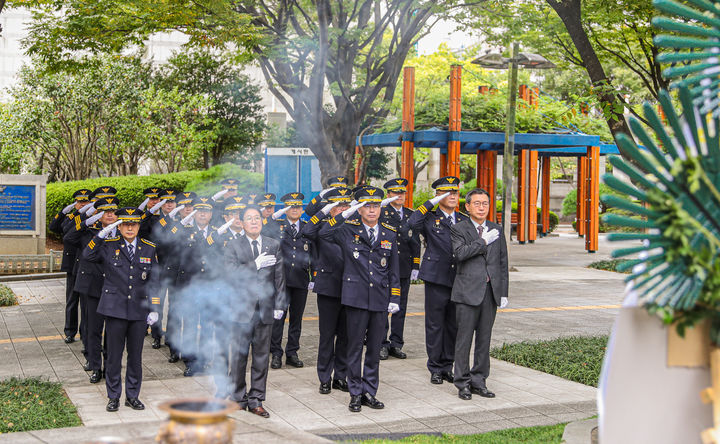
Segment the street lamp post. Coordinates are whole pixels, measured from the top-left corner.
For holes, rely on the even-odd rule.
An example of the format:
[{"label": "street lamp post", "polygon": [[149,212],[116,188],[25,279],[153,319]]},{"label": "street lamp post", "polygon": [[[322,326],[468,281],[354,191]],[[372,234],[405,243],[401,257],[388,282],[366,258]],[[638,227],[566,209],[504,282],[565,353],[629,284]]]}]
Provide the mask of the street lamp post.
[{"label": "street lamp post", "polygon": [[507,58],[498,53],[490,53],[477,58],[471,62],[485,68],[496,69],[508,69],[508,86],[507,117],[503,155],[503,184],[504,188],[502,200],[502,219],[503,231],[509,252],[511,229],[511,214],[512,192],[513,164],[515,137],[517,86],[518,66],[536,69],[544,69],[555,68],[554,64],[538,54],[526,53],[519,53],[519,45],[516,41],[512,46],[512,58]]}]

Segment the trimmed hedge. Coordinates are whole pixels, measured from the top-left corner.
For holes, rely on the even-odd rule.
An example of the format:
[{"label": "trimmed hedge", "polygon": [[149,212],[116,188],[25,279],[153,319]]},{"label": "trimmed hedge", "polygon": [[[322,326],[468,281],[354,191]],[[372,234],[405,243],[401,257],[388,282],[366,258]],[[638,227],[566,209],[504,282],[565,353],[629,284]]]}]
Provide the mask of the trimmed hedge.
[{"label": "trimmed hedge", "polygon": [[188,171],[166,174],[157,174],[146,176],[124,176],[101,178],[96,178],[78,181],[51,183],[47,184],[47,202],[46,206],[47,226],[58,212],[72,201],[71,196],[77,189],[86,188],[93,190],[100,186],[107,185],[117,188],[117,196],[122,206],[137,206],[145,200],[142,190],[155,186],[163,188],[171,188],[183,191],[193,191],[201,195],[211,195],[220,190],[219,182],[225,178],[235,178],[239,180],[238,192],[241,194],[253,192],[260,193],[264,190],[264,182],[263,175],[245,170],[236,165],[227,163],[212,167],[206,170],[196,171]]}]

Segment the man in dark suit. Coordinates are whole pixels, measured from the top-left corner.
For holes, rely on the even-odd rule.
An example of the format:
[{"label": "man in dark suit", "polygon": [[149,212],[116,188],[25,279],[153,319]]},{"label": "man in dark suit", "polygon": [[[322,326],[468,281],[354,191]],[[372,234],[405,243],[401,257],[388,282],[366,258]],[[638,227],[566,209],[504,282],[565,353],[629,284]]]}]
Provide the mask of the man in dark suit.
[{"label": "man in dark suit", "polygon": [[[473,393],[490,398],[495,394],[487,389],[486,380],[489,374],[490,361],[489,352],[492,328],[498,306],[504,308],[508,302],[508,260],[507,249],[501,226],[488,220],[490,200],[489,195],[485,190],[476,188],[466,195],[466,206],[470,219],[458,223],[451,228],[452,245],[457,263],[457,272],[452,290],[452,300],[456,305],[456,317],[458,328],[455,351],[455,364],[454,383],[459,391],[458,396],[464,400],[470,400]],[[471,369],[468,362],[474,333],[475,337],[474,364]]]},{"label": "man in dark suit", "polygon": [[[232,385],[230,399],[238,403],[240,407],[262,417],[269,418],[269,413],[263,408],[262,403],[265,399],[271,335],[273,322],[282,317],[288,305],[285,290],[285,280],[280,242],[272,238],[261,235],[262,225],[261,209],[249,205],[243,212],[243,224],[245,235],[228,242],[225,249],[226,274],[236,292],[237,303],[228,308],[228,318],[233,320],[233,337],[230,374],[230,380]],[[245,376],[249,351],[252,345],[252,362],[250,388],[247,387]]]},{"label": "man in dark suit", "polygon": [[279,220],[278,231],[283,258],[287,298],[289,302],[289,308],[282,318],[274,322],[270,350],[272,356],[271,361],[271,368],[276,369],[280,368],[282,364],[282,340],[286,316],[289,315],[288,337],[285,349],[286,364],[293,367],[300,368],[305,364],[298,358],[299,343],[302,325],[302,319],[307,299],[310,270],[311,241],[302,235],[301,231],[306,222],[300,220],[303,210],[303,204],[304,194],[297,192],[285,194],[281,199],[285,206],[285,219]]},{"label": "man in dark suit", "polygon": [[[158,295],[159,287],[159,266],[157,261],[155,245],[151,242],[137,237],[142,214],[139,209],[127,207],[116,211],[118,221],[102,229],[88,244],[83,253],[88,262],[102,263],[104,280],[97,312],[105,317],[107,341],[106,384],[109,401],[105,410],[113,412],[118,410],[120,396],[122,391],[121,374],[121,362],[124,351],[127,345],[127,364],[125,385],[126,405],[136,410],[144,410],[144,405],[138,398],[142,381],[142,352],[146,326],[157,321],[160,299]],[[112,238],[107,237],[116,227],[120,235]]]},{"label": "man in dark suit", "polygon": [[312,250],[313,256],[311,261],[313,278],[310,285],[317,295],[317,300],[319,323],[319,338],[317,363],[316,367],[320,384],[319,393],[328,394],[334,389],[348,392],[346,377],[347,373],[347,337],[345,311],[341,301],[342,276],[343,268],[342,253],[337,243],[318,237],[319,231],[331,218],[348,209],[352,198],[349,188],[338,187],[325,194],[325,198],[328,203],[312,217],[302,230],[303,235],[314,242]]},{"label": "man in dark suit", "polygon": [[[386,322],[384,339],[379,358],[383,360],[391,356],[400,359],[404,359],[408,356],[402,350],[404,342],[403,337],[406,312],[410,285],[410,281],[418,278],[420,263],[420,254],[421,248],[419,234],[409,227],[408,221],[413,211],[405,205],[408,180],[403,178],[397,178],[387,181],[384,185],[388,198],[382,201],[383,208],[380,221],[388,224],[396,228],[400,263],[399,268],[401,289],[400,310],[391,316],[391,322]],[[388,331],[391,333],[388,341]]]},{"label": "man in dark suit", "polygon": [[[344,265],[342,280],[342,303],[345,307],[348,339],[348,382],[351,399],[348,407],[351,412],[360,412],[363,405],[377,410],[385,407],[375,396],[379,385],[379,356],[387,320],[387,314],[399,311],[400,294],[399,261],[396,230],[390,225],[379,222],[381,202],[384,194],[380,188],[367,187],[358,191],[355,196],[358,204],[330,219],[319,232],[320,237],[335,242],[341,248]],[[347,219],[357,211],[361,219]],[[365,341],[366,351],[363,362],[363,345]]]},{"label": "man in dark suit", "polygon": [[[465,215],[456,211],[459,200],[459,178],[448,176],[437,180],[431,185],[436,191],[436,196],[423,204],[409,218],[410,228],[424,236],[426,247],[418,277],[425,282],[425,327],[426,347],[428,358],[427,367],[431,374],[431,384],[442,384],[443,380],[453,382],[452,368],[454,360],[455,341],[457,330],[455,316],[456,312],[454,304],[451,300],[451,292],[456,270],[455,258],[452,249],[450,230],[453,225],[467,219]],[[435,205],[439,205],[438,209],[434,210]]]}]

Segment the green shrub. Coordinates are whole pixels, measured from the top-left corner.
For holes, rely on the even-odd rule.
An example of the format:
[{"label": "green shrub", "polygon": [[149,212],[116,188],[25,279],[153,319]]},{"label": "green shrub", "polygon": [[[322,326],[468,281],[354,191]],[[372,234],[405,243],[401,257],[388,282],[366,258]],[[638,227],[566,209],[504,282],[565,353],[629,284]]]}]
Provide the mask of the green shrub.
[{"label": "green shrub", "polygon": [[[628,259],[614,259],[610,260],[604,260],[593,262],[586,267],[590,268],[609,271],[618,272],[617,267],[621,264],[623,264],[629,261]],[[627,274],[631,273],[630,269],[623,272]]]},{"label": "green shrub", "polygon": [[60,383],[44,381],[36,378],[21,379],[13,377],[0,382],[0,433],[17,432],[78,426],[82,424],[75,407],[66,395]]},{"label": "green shrub", "polygon": [[153,186],[176,189],[182,191],[194,191],[200,194],[213,194],[221,189],[217,182],[225,178],[237,178],[240,182],[238,189],[239,194],[254,192],[261,193],[264,187],[262,174],[250,172],[232,164],[223,164],[212,167],[208,170],[192,171],[144,176],[123,176],[103,178],[96,178],[79,181],[49,183],[47,187],[47,198],[46,213],[48,226],[55,215],[71,201],[71,196],[77,189],[86,188],[93,190],[99,186],[108,185],[117,189],[117,196],[122,206],[137,206],[145,200],[143,190]]},{"label": "green shrub", "polygon": [[[575,215],[577,212],[577,189],[571,189],[562,201],[562,216],[568,216]],[[622,196],[622,195],[602,182],[599,188],[599,196],[610,195]],[[609,208],[602,202],[600,202],[600,213],[606,212]]]},{"label": "green shrub", "polygon": [[18,301],[16,296],[12,289],[0,283],[0,307],[10,306],[17,305]]}]

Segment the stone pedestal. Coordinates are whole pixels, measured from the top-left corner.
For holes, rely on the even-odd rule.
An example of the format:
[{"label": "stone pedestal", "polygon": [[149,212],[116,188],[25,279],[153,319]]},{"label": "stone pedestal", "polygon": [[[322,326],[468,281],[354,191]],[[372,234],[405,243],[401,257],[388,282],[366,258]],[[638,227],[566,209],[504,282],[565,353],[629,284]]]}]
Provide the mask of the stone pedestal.
[{"label": "stone pedestal", "polygon": [[44,254],[46,237],[46,175],[0,175],[0,254]]}]

